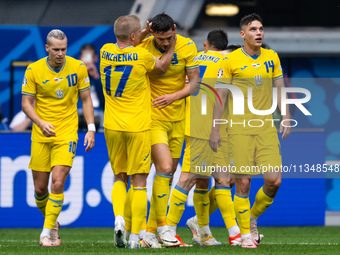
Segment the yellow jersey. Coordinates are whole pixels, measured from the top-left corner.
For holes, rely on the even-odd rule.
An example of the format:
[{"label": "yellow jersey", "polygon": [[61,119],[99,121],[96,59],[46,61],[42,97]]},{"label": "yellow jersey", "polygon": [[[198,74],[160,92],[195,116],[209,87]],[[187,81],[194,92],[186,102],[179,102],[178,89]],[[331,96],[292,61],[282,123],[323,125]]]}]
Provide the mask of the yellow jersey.
[{"label": "yellow jersey", "polygon": [[[192,95],[186,99],[186,120],[185,135],[192,137],[203,139],[209,139],[210,134],[213,123],[213,112],[214,104],[220,104],[220,102],[215,95],[216,90],[214,90],[217,79],[222,77],[222,71],[223,55],[217,51],[210,50],[205,53],[201,52],[194,58],[199,62],[201,83],[199,91]],[[226,140],[227,138],[226,125],[220,125],[220,129],[221,139]],[[227,111],[225,109],[222,118],[227,118]],[[202,114],[202,109],[206,113]]]},{"label": "yellow jersey", "polygon": [[276,128],[272,121],[272,115],[257,115],[251,112],[248,106],[248,88],[252,88],[252,105],[257,110],[269,110],[272,105],[272,93],[273,81],[279,79],[283,79],[281,64],[277,53],[272,50],[261,48],[261,53],[257,56],[249,56],[242,47],[225,56],[223,66],[223,81],[239,88],[243,92],[244,98],[244,114],[238,115],[234,114],[233,105],[233,96],[231,92],[228,93],[228,109],[229,113],[228,120],[228,134],[242,134],[253,135],[271,132],[276,132]]},{"label": "yellow jersey", "polygon": [[140,132],[151,128],[151,101],[149,83],[147,73],[153,70],[156,62],[152,54],[145,49],[138,47],[129,46],[121,49],[118,44],[108,43],[103,46],[100,51],[100,67],[101,79],[103,86],[103,91],[105,98],[104,127],[111,130],[130,132]]},{"label": "yellow jersey", "polygon": [[32,141],[37,142],[55,142],[69,140],[74,140],[78,139],[78,123],[77,104],[79,91],[87,91],[90,87],[89,79],[86,67],[84,63],[69,56],[65,56],[64,64],[58,71],[51,68],[47,61],[47,57],[39,60],[29,65],[26,70],[24,80],[22,86],[22,94],[35,97],[34,109],[40,119],[51,124],[55,127],[56,137],[45,137],[39,127],[33,123],[32,136]]},{"label": "yellow jersey", "polygon": [[[197,54],[197,50],[194,42],[190,39],[177,35],[177,39],[173,57],[170,65],[166,73],[162,74],[153,73],[149,74],[152,100],[159,96],[176,92],[182,90],[185,85],[186,70],[191,69],[198,68],[198,65],[194,58]],[[185,115],[184,111],[185,107],[185,99],[182,99],[175,101],[170,105],[160,110],[156,108],[152,107],[152,119],[168,121],[179,121],[184,119]],[[163,55],[163,51],[156,47],[153,36],[145,39],[139,46],[148,50],[152,53],[152,55],[159,58]]]}]

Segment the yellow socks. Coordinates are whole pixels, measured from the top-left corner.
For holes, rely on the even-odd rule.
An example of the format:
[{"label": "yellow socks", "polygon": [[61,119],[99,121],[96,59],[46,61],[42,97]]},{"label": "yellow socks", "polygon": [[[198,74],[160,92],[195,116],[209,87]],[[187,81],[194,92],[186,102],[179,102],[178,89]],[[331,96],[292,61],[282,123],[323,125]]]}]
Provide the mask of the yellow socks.
[{"label": "yellow socks", "polygon": [[208,189],[195,189],[193,199],[195,211],[197,216],[197,220],[200,228],[209,225],[209,203],[210,205],[209,198]]},{"label": "yellow socks", "polygon": [[167,208],[169,197],[170,190],[169,188],[169,184],[171,176],[172,175],[168,174],[156,173],[156,176],[154,180],[153,187],[153,191],[152,196],[153,200],[151,202],[151,209],[154,208],[156,216],[157,226],[158,227],[162,227],[167,225],[166,218],[167,212]]},{"label": "yellow socks", "polygon": [[132,222],[131,233],[136,234],[138,235],[141,229],[142,224],[145,219],[147,212],[147,191],[146,187],[134,187],[133,190],[132,202],[131,206],[132,216]]},{"label": "yellow socks", "polygon": [[235,193],[234,200],[235,213],[237,217],[238,224],[242,235],[250,234],[250,207],[249,196],[245,196],[239,195]]},{"label": "yellow socks", "polygon": [[125,182],[121,180],[118,180],[114,182],[114,183],[111,194],[112,202],[113,209],[115,217],[120,216],[124,217],[124,210],[126,199],[127,199],[126,184]]},{"label": "yellow socks", "polygon": [[146,225],[146,220],[147,214],[146,214],[142,223],[141,227],[141,231],[145,231],[146,229],[147,223]]},{"label": "yellow socks", "polygon": [[218,206],[215,196],[215,186],[213,186],[208,193],[209,193],[209,199],[210,203],[209,208],[209,215],[210,215],[217,210]]},{"label": "yellow socks", "polygon": [[188,192],[182,188],[176,185],[171,194],[169,210],[167,217],[167,224],[171,226],[177,226],[180,220],[185,209],[185,204],[187,200],[188,194]]},{"label": "yellow socks", "polygon": [[216,186],[215,195],[217,203],[221,213],[223,219],[227,228],[228,229],[233,226],[237,225],[235,218],[236,218],[234,207],[234,204],[231,197],[230,187],[224,186]]},{"label": "yellow socks", "polygon": [[269,194],[265,192],[265,191],[262,186],[257,193],[256,196],[255,201],[251,209],[250,214],[253,218],[257,219],[260,215],[264,213],[269,206],[273,203],[274,197],[275,196],[270,196]]},{"label": "yellow socks", "polygon": [[125,229],[127,232],[131,232],[131,228],[132,214],[131,208],[133,192],[133,186],[134,185],[130,184],[130,187],[128,191],[126,200],[124,208],[124,215],[125,225]]},{"label": "yellow socks", "polygon": [[157,224],[155,211],[154,207],[153,196],[151,197],[150,206],[149,215],[147,224],[146,228],[146,232],[156,234],[157,230]]},{"label": "yellow socks", "polygon": [[46,195],[40,196],[40,197],[35,194],[35,196],[34,194],[36,204],[38,208],[42,213],[45,218],[45,214],[46,204],[47,202],[49,197],[49,193],[44,194]]},{"label": "yellow socks", "polygon": [[50,193],[49,196],[47,203],[46,202],[45,217],[44,228],[50,229],[54,229],[53,228],[60,213],[62,209],[64,197],[64,194],[54,194]]}]

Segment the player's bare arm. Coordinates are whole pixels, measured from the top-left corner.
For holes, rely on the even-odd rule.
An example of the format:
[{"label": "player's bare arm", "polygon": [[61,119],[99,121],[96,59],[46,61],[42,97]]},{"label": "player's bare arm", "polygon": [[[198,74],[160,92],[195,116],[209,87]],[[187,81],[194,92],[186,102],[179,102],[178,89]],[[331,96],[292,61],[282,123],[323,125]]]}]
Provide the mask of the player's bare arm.
[{"label": "player's bare arm", "polygon": [[163,54],[161,58],[156,58],[156,63],[153,72],[160,73],[166,73],[171,62],[173,57],[175,47],[176,45],[177,37],[176,34],[173,40],[169,49]]},{"label": "player's bare arm", "polygon": [[163,95],[156,98],[152,101],[152,106],[156,107],[154,108],[162,109],[171,104],[175,101],[178,100],[182,99],[188,96],[192,93],[194,93],[199,89],[199,85],[200,77],[199,79],[200,72],[199,74],[199,69],[198,67],[193,69],[187,70],[187,75],[190,81],[190,85],[185,87],[181,90],[174,93],[170,94]]},{"label": "player's bare arm", "polygon": [[152,22],[147,21],[146,27],[141,31],[140,43],[141,42],[148,36],[148,33],[149,35],[152,31],[151,28]]},{"label": "player's bare arm", "polygon": [[225,108],[225,105],[229,89],[222,88],[224,89],[217,89],[217,93],[218,93],[221,99],[222,103],[222,105],[218,103],[214,105],[213,115],[213,123],[210,136],[209,139],[209,144],[211,148],[214,152],[217,152],[217,147],[221,147],[221,137],[219,131],[219,124],[215,123],[215,121],[214,120],[221,119],[223,112]]},{"label": "player's bare arm", "polygon": [[30,119],[39,127],[44,135],[44,136],[49,137],[56,136],[56,134],[54,130],[52,130],[56,128],[53,125],[40,119],[36,113],[32,104],[35,97],[27,95],[22,95],[22,109],[23,111],[28,117]]},{"label": "player's bare arm", "polygon": [[[282,125],[282,121],[281,123],[279,132],[282,133],[282,138],[283,140],[287,138],[289,135],[291,131],[290,123],[289,119],[291,119],[291,116],[289,110],[289,106],[287,103],[286,108],[286,115],[282,115],[282,120],[287,120],[284,122],[288,124],[285,126]],[[281,104],[281,88],[285,87],[283,78],[276,80],[273,82],[274,88],[275,86],[278,90],[277,92],[278,94],[278,99],[277,103],[280,110],[282,113]]]},{"label": "player's bare arm", "polygon": [[[82,100],[83,111],[87,124],[90,125],[90,124],[94,125],[94,113],[93,106],[90,93],[90,90],[88,90],[80,92],[80,96]],[[84,146],[86,146],[85,151],[86,152],[87,152],[94,147],[95,143],[95,129],[93,130],[88,130],[88,131],[85,136],[84,142]]]}]

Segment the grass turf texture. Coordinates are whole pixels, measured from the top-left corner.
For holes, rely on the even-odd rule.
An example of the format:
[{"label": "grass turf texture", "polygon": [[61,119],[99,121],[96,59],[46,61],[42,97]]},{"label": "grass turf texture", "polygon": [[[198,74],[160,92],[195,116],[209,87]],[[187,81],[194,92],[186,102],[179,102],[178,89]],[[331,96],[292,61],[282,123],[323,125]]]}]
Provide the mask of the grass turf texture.
[{"label": "grass turf texture", "polygon": [[[60,233],[62,242],[60,247],[40,247],[38,242],[41,229],[0,229],[0,254],[111,254],[115,253],[124,254],[151,254],[155,253],[176,254],[194,254],[199,255],[216,254],[294,254],[339,254],[340,248],[339,239],[340,227],[259,227],[260,233],[264,234],[264,240],[257,249],[243,249],[239,247],[234,247],[229,245],[227,231],[225,228],[212,228],[212,233],[217,240],[223,242],[223,246],[199,246],[162,249],[148,249],[144,248],[132,250],[130,249],[119,249],[114,247],[113,238],[113,229],[107,228],[61,228]],[[191,243],[191,232],[185,228],[178,228],[177,232],[182,238],[184,242]]]}]

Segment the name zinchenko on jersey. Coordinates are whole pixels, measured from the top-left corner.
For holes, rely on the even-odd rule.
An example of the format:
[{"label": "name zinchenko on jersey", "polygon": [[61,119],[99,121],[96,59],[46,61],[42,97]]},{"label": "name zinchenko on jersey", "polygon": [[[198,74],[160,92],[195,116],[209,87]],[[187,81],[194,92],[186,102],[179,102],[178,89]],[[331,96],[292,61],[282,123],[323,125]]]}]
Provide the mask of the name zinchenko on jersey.
[{"label": "name zinchenko on jersey", "polygon": [[198,60],[205,61],[210,61],[216,63],[221,59],[218,57],[210,56],[202,54],[203,55],[196,56],[194,59],[194,61],[200,61]]},{"label": "name zinchenko on jersey", "polygon": [[101,58],[111,61],[119,62],[132,61],[137,61],[138,59],[138,54],[136,53],[119,54],[115,54],[104,51],[103,52]]}]

